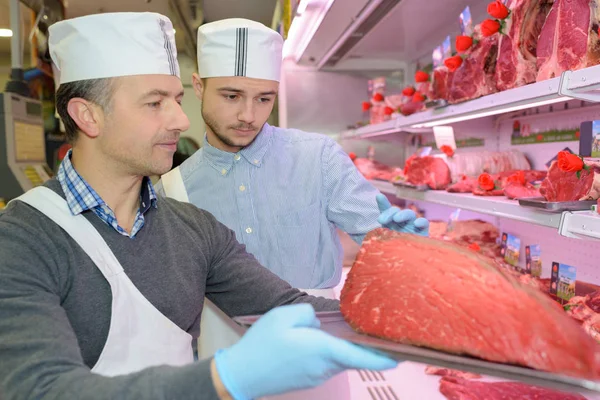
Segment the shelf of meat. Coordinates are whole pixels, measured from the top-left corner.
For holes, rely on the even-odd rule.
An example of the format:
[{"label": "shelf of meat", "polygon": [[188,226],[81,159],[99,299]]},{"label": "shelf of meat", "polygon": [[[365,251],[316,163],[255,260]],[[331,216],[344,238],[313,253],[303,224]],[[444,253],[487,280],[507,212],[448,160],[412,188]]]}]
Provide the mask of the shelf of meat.
[{"label": "shelf of meat", "polygon": [[596,102],[600,101],[600,64],[577,71],[566,71],[559,77],[499,92],[461,103],[437,108],[430,108],[406,117],[402,116],[378,124],[370,125],[344,133],[344,137],[361,138],[366,138],[422,128],[426,128],[495,115],[562,102],[574,99]]}]

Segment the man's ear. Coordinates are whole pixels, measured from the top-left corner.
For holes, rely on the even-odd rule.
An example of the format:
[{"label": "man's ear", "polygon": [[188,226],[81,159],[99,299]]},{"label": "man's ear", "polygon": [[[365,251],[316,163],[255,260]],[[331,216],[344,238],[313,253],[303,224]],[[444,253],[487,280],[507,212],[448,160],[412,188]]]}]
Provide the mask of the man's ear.
[{"label": "man's ear", "polygon": [[75,122],[82,133],[91,138],[97,137],[101,131],[101,116],[99,107],[84,99],[80,98],[73,98],[68,102],[67,110],[70,116]]},{"label": "man's ear", "polygon": [[197,73],[193,73],[192,78],[192,85],[193,85],[196,97],[197,97],[201,102],[203,98],[204,86],[202,80]]}]

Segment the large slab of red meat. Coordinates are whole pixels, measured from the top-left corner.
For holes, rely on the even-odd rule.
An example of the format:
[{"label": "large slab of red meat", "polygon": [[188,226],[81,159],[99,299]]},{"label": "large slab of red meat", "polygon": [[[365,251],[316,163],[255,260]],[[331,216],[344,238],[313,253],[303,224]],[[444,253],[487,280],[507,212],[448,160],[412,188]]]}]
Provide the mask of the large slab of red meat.
[{"label": "large slab of red meat", "polygon": [[556,161],[551,164],[549,169],[547,178],[542,182],[540,189],[540,193],[548,201],[558,201],[597,200],[600,196],[600,163],[595,163],[587,161],[585,163],[591,169],[582,171],[579,178],[575,172],[567,172],[560,169]]},{"label": "large slab of red meat", "polygon": [[430,98],[433,100],[443,99],[444,100],[448,100],[449,96],[449,87],[452,81],[454,73],[449,71],[449,69],[444,65],[434,69],[433,72],[432,84],[430,90]]},{"label": "large slab of red meat", "polygon": [[443,241],[379,228],[368,233],[349,273],[341,294],[341,311],[349,325],[358,332],[402,343],[432,348],[452,353],[465,354],[496,362],[521,365],[541,370],[600,380],[600,346],[582,330],[577,323],[566,315],[562,307],[540,291],[522,283],[496,266],[492,260],[466,248]]},{"label": "large slab of red meat", "polygon": [[495,34],[489,37],[482,37],[480,33],[480,25],[475,26],[475,34],[479,41],[468,51],[465,53],[466,57],[461,65],[454,73],[450,87],[448,99],[450,103],[457,103],[473,99],[496,92],[495,75],[496,62],[498,53],[498,39],[499,34]]},{"label": "large slab of red meat", "polygon": [[375,179],[384,180],[388,181],[398,175],[402,175],[402,170],[398,167],[390,166],[380,163],[376,161],[372,161],[366,158],[355,158],[354,163],[357,168],[366,179]]},{"label": "large slab of red meat", "polygon": [[538,69],[537,82],[559,76],[563,72],[569,70],[577,70],[600,63],[600,45],[598,33],[599,20],[596,10],[598,6],[598,0],[555,0],[553,5],[540,34],[537,47],[537,65]]},{"label": "large slab of red meat", "polygon": [[504,189],[504,194],[507,198],[512,199],[516,199],[541,197],[541,194],[538,188],[533,185],[529,183],[524,184],[515,182],[510,182],[505,184]]},{"label": "large slab of red meat", "polygon": [[578,394],[563,392],[524,384],[515,382],[486,382],[469,380],[459,377],[445,376],[440,381],[440,391],[448,400],[517,400],[515,399],[528,400],[586,400],[586,398]]},{"label": "large slab of red meat", "polygon": [[428,187],[435,190],[444,189],[451,183],[451,174],[447,164],[442,158],[429,156],[423,157],[412,157],[407,160],[404,171],[406,177],[408,182],[414,185],[428,185]]},{"label": "large slab of red meat", "polygon": [[509,5],[511,13],[506,20],[505,34],[499,37],[499,51],[495,70],[497,90],[501,91],[525,85],[536,81],[537,71],[537,58],[536,54],[538,38],[554,0],[512,0]]}]

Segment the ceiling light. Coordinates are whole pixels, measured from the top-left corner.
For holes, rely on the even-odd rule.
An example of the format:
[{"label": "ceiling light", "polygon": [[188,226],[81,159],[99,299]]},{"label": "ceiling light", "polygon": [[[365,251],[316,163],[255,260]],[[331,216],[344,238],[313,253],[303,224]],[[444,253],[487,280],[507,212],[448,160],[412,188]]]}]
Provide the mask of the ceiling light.
[{"label": "ceiling light", "polygon": [[296,13],[299,14],[303,14],[306,10],[309,0],[300,0],[300,1],[297,7]]},{"label": "ceiling light", "polygon": [[12,30],[8,29],[0,29],[0,37],[12,37]]}]

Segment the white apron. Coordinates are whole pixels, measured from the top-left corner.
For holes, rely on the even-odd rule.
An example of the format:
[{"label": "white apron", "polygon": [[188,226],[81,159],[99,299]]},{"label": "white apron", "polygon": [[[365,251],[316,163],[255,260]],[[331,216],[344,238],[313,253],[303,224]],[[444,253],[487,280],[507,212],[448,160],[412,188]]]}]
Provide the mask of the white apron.
[{"label": "white apron", "polygon": [[[201,333],[198,342],[198,355],[200,359],[213,356],[218,349],[230,347],[239,340],[239,336],[231,326],[232,320],[215,305],[206,298],[201,318]],[[332,399],[341,400],[350,400],[350,394],[349,373],[342,373],[316,388],[299,391],[276,396],[270,396],[263,399],[272,400],[328,400]],[[189,198],[178,166],[160,177],[164,191],[167,196],[176,200],[189,203]],[[330,299],[337,299],[333,287],[324,289],[299,289],[313,296],[318,296]]]},{"label": "white apron", "polygon": [[102,237],[87,219],[81,215],[73,216],[66,201],[51,189],[41,186],[33,189],[16,199],[24,202],[37,209],[56,223],[76,241],[97,266],[110,285],[112,294],[112,306],[110,326],[106,342],[99,358],[91,371],[100,375],[113,376],[134,373],[149,367],[163,365],[182,366],[193,362],[192,336],[181,329],[153,306],[133,284]]}]

